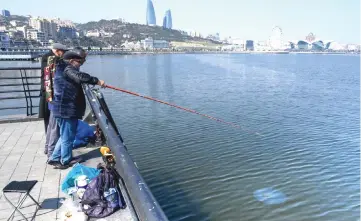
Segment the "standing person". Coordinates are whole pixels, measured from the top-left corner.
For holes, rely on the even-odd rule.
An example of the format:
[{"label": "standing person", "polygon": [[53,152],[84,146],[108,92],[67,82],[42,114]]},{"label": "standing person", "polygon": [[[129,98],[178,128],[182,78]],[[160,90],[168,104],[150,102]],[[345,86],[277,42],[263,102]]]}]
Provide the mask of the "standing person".
[{"label": "standing person", "polygon": [[81,83],[104,86],[105,85],[104,81],[90,75],[79,70],[81,65],[86,61],[86,52],[80,48],[75,48],[74,50],[68,51],[64,54],[63,58],[68,64],[63,73],[55,76],[54,81],[54,102],[52,112],[60,129],[60,137],[50,158],[49,164],[55,165],[55,169],[65,169],[76,163],[81,162],[81,158],[72,158],[72,149],[76,134],[78,119],[82,118],[85,112],[86,106],[85,96],[82,87]]},{"label": "standing person", "polygon": [[[46,152],[49,159],[53,152],[56,144],[60,136],[59,127],[56,122],[56,120],[52,112],[54,96],[53,90],[54,91],[53,87],[49,88],[49,86],[45,86],[46,92],[46,96],[48,104],[48,108],[50,112],[49,122],[46,135],[45,148],[45,154]],[[51,87],[54,85],[53,78],[57,75],[62,75],[64,70],[67,65],[63,60],[62,57],[65,52],[64,50],[59,50],[59,56],[50,56],[48,60],[48,68],[44,72],[45,81],[46,85],[50,83]]]},{"label": "standing person", "polygon": [[[41,90],[41,94],[39,108],[39,117],[44,118],[45,131],[46,135],[46,139],[44,153],[50,156],[52,151],[55,147],[55,145],[59,136],[59,132],[54,118],[51,114],[51,104],[53,97],[53,77],[57,69],[63,69],[64,71],[65,65],[62,67],[56,67],[59,66],[58,62],[62,59],[60,59],[67,50],[66,46],[59,43],[55,43],[50,51],[42,57],[42,64]],[[50,153],[48,150],[51,149]]]},{"label": "standing person", "polygon": [[45,132],[46,134],[49,122],[50,113],[48,108],[46,104],[46,97],[44,83],[44,68],[49,65],[48,64],[48,58],[51,56],[60,56],[61,51],[65,51],[67,47],[59,43],[54,43],[51,50],[42,56],[41,61],[41,90],[39,104],[39,118],[43,118],[44,120]]}]

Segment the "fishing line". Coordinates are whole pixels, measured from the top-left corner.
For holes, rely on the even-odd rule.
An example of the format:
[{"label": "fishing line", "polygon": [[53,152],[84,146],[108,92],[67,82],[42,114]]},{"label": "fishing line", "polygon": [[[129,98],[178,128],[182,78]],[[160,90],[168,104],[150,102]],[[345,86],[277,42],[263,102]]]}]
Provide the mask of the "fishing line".
[{"label": "fishing line", "polygon": [[221,119],[205,114],[201,113],[191,109],[183,107],[164,101],[154,98],[136,93],[134,92],[108,85],[104,85],[103,87],[126,93],[132,95],[136,96],[150,100],[160,103],[177,108],[191,113],[197,114],[215,121],[229,125],[233,127],[241,129],[246,132],[252,134],[258,135],[259,136],[263,136],[259,133],[254,131],[249,130],[234,123],[225,121]]}]

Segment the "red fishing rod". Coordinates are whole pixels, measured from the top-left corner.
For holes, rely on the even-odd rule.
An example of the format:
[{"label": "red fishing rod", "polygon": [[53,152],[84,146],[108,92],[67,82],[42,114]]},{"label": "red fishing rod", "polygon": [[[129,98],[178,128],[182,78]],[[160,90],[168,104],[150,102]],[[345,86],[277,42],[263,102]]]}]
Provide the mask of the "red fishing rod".
[{"label": "red fishing rod", "polygon": [[[122,92],[136,96],[150,100],[160,103],[177,108],[185,111],[203,116],[208,118],[231,126],[236,128],[240,128],[242,127],[238,125],[230,122],[227,122],[218,118],[213,117],[209,115],[203,114],[191,109],[186,108],[173,104],[158,99],[143,95],[133,92],[120,88],[115,87],[108,85],[104,85],[104,87],[108,88]],[[260,135],[258,132],[250,132],[253,134]]]}]

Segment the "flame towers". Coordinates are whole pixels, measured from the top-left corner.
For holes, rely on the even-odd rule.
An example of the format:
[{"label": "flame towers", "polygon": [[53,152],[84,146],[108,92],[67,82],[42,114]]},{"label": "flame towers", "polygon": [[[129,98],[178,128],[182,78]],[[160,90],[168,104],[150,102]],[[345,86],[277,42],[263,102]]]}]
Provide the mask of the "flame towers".
[{"label": "flame towers", "polygon": [[171,11],[169,10],[168,9],[165,13],[165,15],[163,19],[163,28],[170,29],[172,29],[172,20]]},{"label": "flame towers", "polygon": [[146,24],[148,25],[152,25],[152,26],[156,25],[156,19],[155,12],[153,4],[151,0],[148,0],[147,3],[146,20]]}]

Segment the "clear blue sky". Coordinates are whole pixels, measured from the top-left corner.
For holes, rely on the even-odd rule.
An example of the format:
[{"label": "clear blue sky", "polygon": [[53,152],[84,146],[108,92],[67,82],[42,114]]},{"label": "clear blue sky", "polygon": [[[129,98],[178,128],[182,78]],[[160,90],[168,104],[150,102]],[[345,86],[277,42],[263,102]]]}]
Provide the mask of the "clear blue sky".
[{"label": "clear blue sky", "polygon": [[[360,43],[360,0],[216,0],[153,0],[158,25],[161,25],[162,19],[166,10],[171,8],[174,28],[188,31],[193,30],[206,34],[219,32],[223,36],[238,37],[242,39],[267,40],[271,33],[272,27],[276,25],[282,27],[284,40],[291,40],[304,39],[308,33],[313,32],[317,38],[325,40],[333,40],[343,43]],[[1,4],[2,9],[8,9],[13,14],[52,17],[58,17],[72,20],[76,22],[85,22],[103,19],[124,18],[127,22],[145,23],[146,5],[147,0],[63,0],[59,1],[39,0],[26,1],[22,0],[4,0]]]}]

